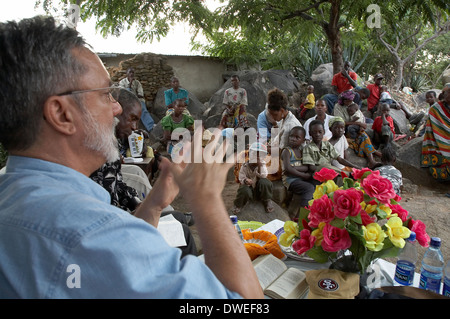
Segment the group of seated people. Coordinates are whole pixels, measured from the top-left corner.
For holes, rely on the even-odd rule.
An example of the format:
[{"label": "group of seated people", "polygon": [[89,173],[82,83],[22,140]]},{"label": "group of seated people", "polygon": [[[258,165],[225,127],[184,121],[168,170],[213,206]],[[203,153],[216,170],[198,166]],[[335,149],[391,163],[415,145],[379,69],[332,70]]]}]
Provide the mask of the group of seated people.
[{"label": "group of seated people", "polygon": [[[318,182],[312,178],[314,172],[326,167],[351,175],[351,168],[361,168],[348,160],[349,148],[358,156],[366,159],[368,168],[379,170],[389,178],[398,195],[402,184],[402,173],[393,166],[396,159],[396,151],[392,144],[396,137],[394,123],[390,113],[391,107],[402,110],[411,124],[422,124],[422,130],[416,133],[423,135],[425,130],[424,112],[417,114],[411,114],[402,102],[394,100],[382,82],[384,77],[380,74],[374,76],[374,84],[370,84],[366,87],[360,87],[356,85],[357,74],[351,70],[351,64],[346,60],[343,70],[332,78],[332,92],[316,100],[313,85],[307,86],[307,96],[299,107],[290,108],[285,93],[275,88],[268,93],[266,108],[258,115],[257,128],[257,142],[246,146],[244,154],[239,154],[241,159],[235,166],[235,179],[239,186],[231,213],[238,214],[249,200],[257,199],[261,201],[267,213],[274,212],[274,204],[272,200],[272,181],[281,180],[288,191],[300,197],[299,207],[307,207]],[[168,109],[166,115],[161,121],[164,132],[162,143],[167,146],[169,157],[174,144],[180,141],[170,139],[175,128],[187,128],[193,135],[194,127],[194,119],[186,107],[189,101],[188,92],[180,87],[178,78],[172,77],[172,89],[165,91],[165,99]],[[232,87],[225,91],[223,101],[224,108],[218,128],[224,131],[223,137],[233,137],[233,130],[239,128],[247,130],[250,126],[246,113],[248,102],[246,90],[240,86],[240,77],[234,74],[231,78]],[[278,170],[269,173],[267,164],[275,161],[274,157],[278,157]],[[427,101],[431,107],[437,100],[433,90],[427,93]],[[365,116],[361,110],[363,100],[367,100],[367,105],[370,116]],[[305,120],[305,115],[308,110],[313,110],[314,115]],[[273,128],[278,129],[276,137],[271,135]],[[367,131],[367,126],[371,126],[371,132]],[[290,218],[296,219],[295,213]],[[443,174],[433,173],[438,176]]]}]

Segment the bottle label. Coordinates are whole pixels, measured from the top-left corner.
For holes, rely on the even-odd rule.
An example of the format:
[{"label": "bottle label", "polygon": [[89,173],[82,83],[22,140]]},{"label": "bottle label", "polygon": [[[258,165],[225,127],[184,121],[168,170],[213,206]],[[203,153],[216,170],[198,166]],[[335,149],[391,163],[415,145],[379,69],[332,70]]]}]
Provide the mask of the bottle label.
[{"label": "bottle label", "polygon": [[420,288],[432,291],[436,293],[440,293],[441,276],[438,274],[434,274],[429,272],[425,270],[423,270],[420,277],[420,284],[419,286]]},{"label": "bottle label", "polygon": [[396,282],[397,282],[402,285],[409,286],[413,284],[415,265],[412,263],[408,261],[403,260],[399,260],[397,264],[397,265],[394,278]]},{"label": "bottle label", "polygon": [[442,294],[447,297],[450,297],[450,279],[448,279],[446,278],[444,282],[443,291],[443,293]]}]

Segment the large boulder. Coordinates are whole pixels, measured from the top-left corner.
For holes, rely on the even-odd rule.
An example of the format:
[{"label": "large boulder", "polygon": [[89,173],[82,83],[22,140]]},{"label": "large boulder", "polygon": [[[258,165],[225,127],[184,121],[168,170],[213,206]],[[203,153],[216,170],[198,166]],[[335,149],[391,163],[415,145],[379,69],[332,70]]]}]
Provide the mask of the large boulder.
[{"label": "large boulder", "polygon": [[431,175],[428,168],[422,168],[420,164],[421,160],[421,151],[422,147],[423,137],[418,137],[413,139],[404,145],[399,148],[398,152],[398,156],[395,165],[402,173],[403,177],[404,177],[410,180],[415,184],[433,188],[445,188],[445,185],[438,183]]},{"label": "large boulder", "polygon": [[398,110],[394,108],[390,108],[390,116],[392,117],[394,124],[396,134],[407,134],[409,130],[409,122],[405,114],[402,110]]},{"label": "large boulder", "polygon": [[[234,72],[240,77],[240,87],[242,87],[247,91],[248,101],[247,111],[250,123],[254,127],[256,127],[256,120],[260,112],[264,110],[266,103],[268,91],[276,87],[284,91],[289,98],[300,90],[300,84],[290,71],[282,70],[270,70],[268,71],[248,71]],[[223,102],[224,91],[232,86],[230,78],[228,78],[222,87],[212,95],[208,103],[209,107],[208,112],[204,113],[205,127],[208,128],[219,124],[221,115],[224,109]]]},{"label": "large boulder", "polygon": [[328,64],[323,64],[317,67],[313,72],[311,76],[311,83],[314,87],[314,93],[317,99],[325,94],[332,92],[331,84],[333,76],[333,63],[326,63]]}]

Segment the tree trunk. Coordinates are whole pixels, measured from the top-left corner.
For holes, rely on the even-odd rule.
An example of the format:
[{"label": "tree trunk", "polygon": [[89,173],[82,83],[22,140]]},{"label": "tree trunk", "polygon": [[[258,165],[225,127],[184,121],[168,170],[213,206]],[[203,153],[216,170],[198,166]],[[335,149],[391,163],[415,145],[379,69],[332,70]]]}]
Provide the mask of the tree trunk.
[{"label": "tree trunk", "polygon": [[330,0],[331,5],[330,14],[330,18],[329,23],[322,24],[323,29],[327,36],[328,42],[331,52],[332,56],[333,68],[333,75],[341,71],[343,67],[343,63],[341,41],[340,28],[339,24],[340,10],[341,0]]},{"label": "tree trunk", "polygon": [[397,75],[395,80],[394,89],[395,90],[400,90],[400,89],[402,85],[403,75],[403,71],[404,65],[406,61],[405,60],[397,59],[396,63],[397,65]]}]

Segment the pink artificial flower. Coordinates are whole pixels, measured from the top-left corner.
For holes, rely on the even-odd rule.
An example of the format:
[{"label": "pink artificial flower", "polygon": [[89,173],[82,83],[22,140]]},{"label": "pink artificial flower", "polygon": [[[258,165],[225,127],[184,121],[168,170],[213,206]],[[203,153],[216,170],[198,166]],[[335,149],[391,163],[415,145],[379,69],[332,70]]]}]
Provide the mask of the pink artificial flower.
[{"label": "pink artificial flower", "polygon": [[323,236],[322,247],[324,251],[331,252],[336,252],[340,250],[344,250],[349,248],[352,243],[350,236],[347,230],[336,227],[329,224],[326,224],[323,229]]},{"label": "pink artificial flower", "polygon": [[360,204],[363,200],[363,195],[361,191],[354,188],[348,188],[350,189],[342,190],[339,189],[335,191],[333,196],[334,202],[334,213],[336,217],[344,219],[348,216],[356,216],[360,212],[361,208]]},{"label": "pink artificial flower", "polygon": [[325,167],[320,170],[320,171],[315,173],[314,175],[314,179],[318,180],[320,182],[325,182],[329,180],[332,180],[339,175],[333,169],[329,169]]},{"label": "pink artificial flower", "polygon": [[367,168],[362,168],[361,170],[353,168],[352,169],[352,177],[356,180],[360,180],[362,179],[364,174],[368,172],[369,172],[372,174],[380,175],[378,174],[381,172],[377,171],[372,171],[371,169]]},{"label": "pink artificial flower", "polygon": [[293,249],[300,255],[313,248],[316,240],[316,236],[311,236],[311,232],[307,229],[303,229],[300,233],[300,239],[294,242],[292,246]]},{"label": "pink artificial flower", "polygon": [[376,221],[376,216],[370,217],[368,213],[364,210],[361,210],[360,213],[361,215],[362,225],[366,226],[372,223],[375,223]]},{"label": "pink artificial flower", "polygon": [[382,203],[389,204],[391,199],[396,197],[396,194],[392,186],[392,184],[388,179],[381,176],[377,174],[372,173],[365,178],[362,182],[362,186],[367,194],[368,195],[377,199]]},{"label": "pink artificial flower", "polygon": [[422,221],[418,220],[414,221],[412,218],[409,223],[408,227],[411,231],[416,233],[416,239],[419,244],[424,247],[428,247],[429,246],[430,238],[428,234],[426,232],[426,226]]},{"label": "pink artificial flower", "polygon": [[333,207],[333,203],[330,198],[326,195],[314,200],[310,208],[310,212],[308,215],[309,222],[308,225],[312,228],[318,227],[319,223],[322,222],[328,223],[334,219]]},{"label": "pink artificial flower", "polygon": [[389,205],[390,209],[391,207],[392,213],[390,214],[397,214],[398,217],[404,222],[407,220],[409,212],[406,210],[400,205],[396,204],[397,205]]}]

